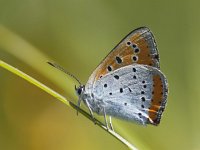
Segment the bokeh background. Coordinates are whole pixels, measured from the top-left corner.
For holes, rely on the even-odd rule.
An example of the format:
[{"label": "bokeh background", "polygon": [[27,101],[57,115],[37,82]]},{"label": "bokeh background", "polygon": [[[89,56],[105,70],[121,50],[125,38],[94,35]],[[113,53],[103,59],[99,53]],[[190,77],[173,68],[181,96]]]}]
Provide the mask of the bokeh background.
[{"label": "bokeh background", "polygon": [[[175,0],[142,0],[138,1],[134,0],[60,0],[56,1],[52,0],[0,0],[0,59],[20,69],[65,96],[71,101],[76,102],[77,98],[74,91],[74,86],[76,82],[62,73],[46,64],[48,60],[54,61],[61,65],[80,79],[82,83],[86,83],[89,76],[93,70],[107,54],[127,33],[136,28],[142,26],[148,26],[153,32],[156,38],[161,60],[161,68],[167,77],[169,84],[169,94],[167,106],[160,124],[158,127],[150,126],[144,127],[131,123],[118,120],[113,120],[115,129],[127,139],[136,145],[139,149],[150,150],[200,150],[200,92],[199,88],[200,82],[200,70],[199,66],[200,46],[200,16],[199,1],[191,0],[173,1]],[[76,116],[76,111],[72,109],[36,87],[0,67],[0,150],[77,150],[81,149],[94,150],[107,150],[111,149],[120,150],[125,150],[128,148],[122,144],[82,115]]]}]

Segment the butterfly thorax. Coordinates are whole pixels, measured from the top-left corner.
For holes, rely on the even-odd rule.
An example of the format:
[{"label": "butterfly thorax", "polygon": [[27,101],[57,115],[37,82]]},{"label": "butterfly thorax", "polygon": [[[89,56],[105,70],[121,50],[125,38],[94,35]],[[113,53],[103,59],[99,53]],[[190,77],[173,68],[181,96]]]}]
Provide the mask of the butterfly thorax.
[{"label": "butterfly thorax", "polygon": [[91,90],[88,90],[87,86],[83,85],[81,85],[77,88],[75,88],[77,95],[78,95],[80,100],[84,102],[84,104],[88,105],[86,103],[87,100],[89,106],[92,110],[93,111],[97,113],[97,114],[101,114],[102,116],[103,112],[102,104],[101,100],[95,100],[93,93],[91,93]]}]

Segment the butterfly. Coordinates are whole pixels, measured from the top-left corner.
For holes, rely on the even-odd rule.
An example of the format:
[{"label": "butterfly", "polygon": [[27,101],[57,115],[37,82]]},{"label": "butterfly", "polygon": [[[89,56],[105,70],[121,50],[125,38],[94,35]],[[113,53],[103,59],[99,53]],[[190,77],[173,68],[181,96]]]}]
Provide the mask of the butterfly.
[{"label": "butterfly", "polygon": [[165,76],[160,70],[159,60],[159,56],[155,40],[153,35],[149,28],[145,27],[141,27],[136,29],[131,32],[123,39],[117,44],[92,73],[87,82],[86,85],[82,85],[79,81],[80,86],[76,88],[76,92],[79,97],[78,104],[79,108],[82,101],[88,108],[92,117],[94,117],[93,112],[97,113],[99,115],[103,115],[104,117],[107,128],[108,128],[108,122],[106,116],[110,116],[110,125],[111,129],[113,129],[111,117],[114,117],[144,125],[150,124],[155,125],[159,125],[161,117],[166,105],[168,92],[168,87],[167,80]]}]

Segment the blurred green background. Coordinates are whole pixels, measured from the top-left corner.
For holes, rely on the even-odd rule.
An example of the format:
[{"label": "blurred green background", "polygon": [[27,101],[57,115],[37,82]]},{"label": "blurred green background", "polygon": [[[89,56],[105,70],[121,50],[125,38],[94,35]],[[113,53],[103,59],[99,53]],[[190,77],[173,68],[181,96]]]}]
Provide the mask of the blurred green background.
[{"label": "blurred green background", "polygon": [[[149,150],[199,150],[200,148],[200,92],[199,88],[200,80],[199,58],[200,54],[199,36],[200,30],[200,16],[199,1],[191,0],[173,1],[175,0],[137,0],[63,0],[0,0],[0,59],[1,59],[25,72],[54,89],[74,102],[77,100],[74,90],[74,86],[75,82],[62,73],[47,65],[45,61],[52,60],[56,62],[78,77],[84,84],[93,70],[107,54],[127,33],[136,28],[142,26],[148,26],[153,32],[156,38],[161,60],[161,69],[168,78],[169,86],[169,94],[167,106],[160,124],[158,127],[150,126],[144,127],[131,123],[118,120],[113,120],[116,130],[140,149]],[[127,150],[125,146],[80,114],[77,118],[75,111],[41,90],[20,78],[0,67],[0,150],[77,150],[81,149],[92,150],[107,150],[111,149],[120,150]]]}]

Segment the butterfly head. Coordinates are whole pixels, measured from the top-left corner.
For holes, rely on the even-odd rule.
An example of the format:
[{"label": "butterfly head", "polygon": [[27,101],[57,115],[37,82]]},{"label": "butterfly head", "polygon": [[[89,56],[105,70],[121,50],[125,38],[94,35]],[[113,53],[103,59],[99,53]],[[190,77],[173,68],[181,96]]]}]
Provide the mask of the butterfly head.
[{"label": "butterfly head", "polygon": [[81,85],[78,87],[75,86],[75,89],[78,96],[80,97],[85,90],[85,85]]}]

